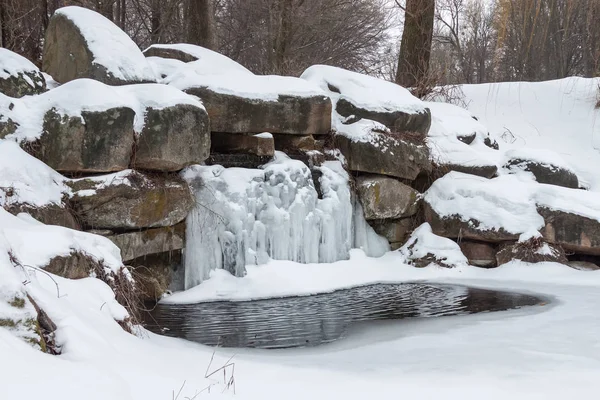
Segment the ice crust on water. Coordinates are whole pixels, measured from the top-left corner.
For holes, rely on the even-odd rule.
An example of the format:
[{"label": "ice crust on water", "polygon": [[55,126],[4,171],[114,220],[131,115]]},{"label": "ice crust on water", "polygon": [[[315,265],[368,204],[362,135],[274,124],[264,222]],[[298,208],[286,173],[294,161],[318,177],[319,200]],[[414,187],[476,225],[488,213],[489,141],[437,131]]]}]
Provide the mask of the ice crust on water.
[{"label": "ice crust on water", "polygon": [[187,239],[189,244],[185,251],[186,289],[196,286],[209,277],[213,269],[224,269],[236,276],[245,276],[245,265],[255,265],[267,263],[270,259],[294,261],[301,263],[326,263],[348,259],[351,247],[361,247],[368,255],[381,256],[389,249],[387,242],[376,234],[360,214],[355,215],[354,200],[349,187],[347,175],[338,161],[326,162],[318,169],[321,175],[319,179],[322,199],[316,190],[310,169],[300,161],[290,159],[284,154],[278,152],[274,161],[260,169],[224,168],[220,166],[193,166],[183,171],[182,176],[195,188],[196,206],[187,219]]}]

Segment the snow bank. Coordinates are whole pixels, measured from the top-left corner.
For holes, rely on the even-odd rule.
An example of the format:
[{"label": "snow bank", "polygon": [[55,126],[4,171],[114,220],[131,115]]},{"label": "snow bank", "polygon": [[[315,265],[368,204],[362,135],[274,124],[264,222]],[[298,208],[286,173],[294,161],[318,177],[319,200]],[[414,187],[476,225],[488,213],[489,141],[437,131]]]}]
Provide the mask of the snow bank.
[{"label": "snow bank", "polygon": [[126,81],[155,81],[154,73],[143,54],[129,36],[108,19],[96,12],[85,8],[74,6],[59,8],[55,14],[65,16],[76,25],[85,39],[88,47],[94,58],[93,63],[104,66],[108,71],[117,78]]},{"label": "snow bank", "polygon": [[313,83],[318,86],[324,91],[329,93],[335,103],[340,99],[344,99],[358,107],[375,112],[393,112],[398,111],[408,113],[417,113],[424,112],[426,107],[422,101],[415,97],[406,89],[391,82],[335,67],[323,65],[314,65],[305,70],[301,78]]},{"label": "snow bank", "polygon": [[187,64],[179,60],[173,59],[169,59],[158,57],[147,57],[146,59],[152,68],[159,82],[163,79],[171,75],[180,69],[185,67]]},{"label": "snow bank", "polygon": [[424,223],[414,230],[410,237],[404,245],[398,251],[405,257],[408,264],[414,263],[421,267],[426,266],[432,263],[444,267],[468,266],[468,260],[463,254],[458,244],[450,239],[438,236],[433,233],[431,227],[428,223]]},{"label": "snow bank", "polygon": [[191,68],[184,68],[167,78],[164,82],[181,90],[204,87],[218,93],[265,101],[278,101],[279,96],[311,97],[318,96],[327,97],[326,93],[314,84],[298,78],[272,75],[250,75],[246,73],[233,72],[226,74],[206,75]]},{"label": "snow bank", "polygon": [[166,49],[179,51],[188,54],[197,59],[196,61],[185,63],[186,67],[192,69],[199,75],[204,75],[238,73],[253,75],[251,72],[240,64],[219,53],[200,46],[184,43],[177,44],[154,44],[145,50],[144,53],[152,49]]},{"label": "snow bank", "polygon": [[[426,106],[430,109],[432,118],[431,127],[429,131],[427,144],[430,149],[430,156],[433,161],[439,164],[457,165],[470,167],[495,166],[501,161],[501,152],[492,149],[485,145],[484,141],[488,136],[487,128],[478,121],[474,119],[467,110],[451,104],[435,102],[425,102]],[[473,142],[469,144],[462,142],[458,137],[466,137],[474,135]]]},{"label": "snow bank", "polygon": [[29,73],[40,73],[39,69],[34,64],[24,57],[16,53],[4,48],[0,48],[0,79],[6,79],[12,76],[17,76],[23,73],[24,77],[33,88],[36,85],[24,74]]},{"label": "snow bank", "polygon": [[69,189],[64,183],[66,178],[39,160],[28,154],[12,141],[0,140],[0,206],[9,206],[15,204],[26,204],[36,207],[41,207],[52,204],[62,205],[62,197],[69,193]]},{"label": "snow bank", "polygon": [[572,77],[559,80],[533,83],[521,82],[497,83],[461,86],[470,112],[477,116],[482,123],[489,128],[491,134],[499,138],[503,149],[537,148],[551,150],[559,154],[575,170],[578,177],[594,191],[600,191],[600,176],[597,172],[597,167],[600,163],[600,132],[598,125],[600,110],[595,107],[598,93],[598,79]]}]

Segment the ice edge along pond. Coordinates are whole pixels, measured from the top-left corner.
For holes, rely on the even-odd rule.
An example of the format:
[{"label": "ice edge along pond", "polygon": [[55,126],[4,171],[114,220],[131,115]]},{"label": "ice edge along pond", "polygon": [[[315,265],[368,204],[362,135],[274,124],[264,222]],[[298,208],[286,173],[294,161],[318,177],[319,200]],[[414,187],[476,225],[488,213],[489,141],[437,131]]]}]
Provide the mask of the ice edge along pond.
[{"label": "ice edge along pond", "polygon": [[329,293],[258,300],[201,302],[193,304],[159,304],[145,316],[147,329],[160,334],[182,338],[213,346],[233,347],[280,348],[315,346],[344,338],[353,326],[370,321],[436,317],[508,310],[528,306],[547,304],[550,300],[536,295],[467,287],[462,285],[419,282],[409,282],[394,284],[374,284],[339,290]]}]

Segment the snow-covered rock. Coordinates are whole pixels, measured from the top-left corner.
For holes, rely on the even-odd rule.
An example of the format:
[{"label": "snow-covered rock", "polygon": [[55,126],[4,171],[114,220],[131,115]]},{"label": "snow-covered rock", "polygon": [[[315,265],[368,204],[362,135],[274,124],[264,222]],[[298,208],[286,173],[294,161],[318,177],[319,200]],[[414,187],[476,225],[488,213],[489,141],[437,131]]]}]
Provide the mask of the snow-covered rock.
[{"label": "snow-covered rock", "polygon": [[415,230],[404,246],[398,250],[406,259],[408,263],[420,268],[433,264],[443,267],[450,268],[468,265],[468,260],[463,254],[458,244],[449,239],[435,235],[432,231],[431,227],[428,223],[424,223]]},{"label": "snow-covered rock", "polygon": [[4,48],[0,48],[0,92],[7,96],[16,98],[28,95],[40,94],[46,90],[46,85],[45,78],[36,66],[31,62],[18,54]]},{"label": "snow-covered rock", "polygon": [[363,119],[377,121],[395,132],[413,132],[426,135],[431,122],[431,115],[425,104],[414,96],[406,89],[391,82],[335,67],[322,65],[310,66],[301,76],[301,78],[314,83],[329,94],[333,101],[335,113],[331,118],[345,120],[344,123],[352,123]]},{"label": "snow-covered rock", "polygon": [[113,85],[148,82],[156,82],[154,71],[140,50],[130,37],[112,22],[103,16],[89,9],[75,6],[59,8],[52,17],[46,32],[43,57],[43,70],[53,76],[58,82],[63,83],[80,78],[89,78]]},{"label": "snow-covered rock", "polygon": [[[185,43],[179,43],[177,44],[154,44],[147,48],[143,53],[146,57],[159,58],[178,61],[185,63],[185,67],[191,69],[196,73],[201,75],[237,73],[252,75],[250,71],[238,63],[219,53],[199,46]],[[167,72],[165,68],[168,64],[163,64],[162,71]],[[172,63],[169,65],[173,66],[176,64]]]},{"label": "snow-covered rock", "polygon": [[297,135],[326,134],[331,130],[331,102],[328,96],[317,86],[299,78],[276,76],[258,76],[236,72],[225,74],[204,74],[185,67],[164,81],[170,85],[200,98],[208,111],[211,123],[211,131],[216,132],[241,133],[259,133],[266,132]]},{"label": "snow-covered rock", "polygon": [[504,155],[505,161],[503,167],[504,172],[513,173],[529,172],[533,174],[537,182],[576,189],[579,188],[579,181],[575,172],[569,164],[557,153],[550,150],[527,148],[508,150]]},{"label": "snow-covered rock", "polygon": [[111,174],[70,180],[68,184],[72,189],[71,201],[74,209],[84,227],[91,229],[133,229],[172,226],[184,220],[194,203],[191,191],[188,185],[176,176],[146,175],[136,171],[126,170]]}]

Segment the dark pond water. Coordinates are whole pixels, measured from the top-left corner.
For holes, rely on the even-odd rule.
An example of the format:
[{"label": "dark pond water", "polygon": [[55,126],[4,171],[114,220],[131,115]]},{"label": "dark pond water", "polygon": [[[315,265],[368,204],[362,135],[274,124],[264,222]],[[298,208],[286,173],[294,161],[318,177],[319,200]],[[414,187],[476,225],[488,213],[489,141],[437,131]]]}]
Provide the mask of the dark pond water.
[{"label": "dark pond water", "polygon": [[310,296],[236,302],[224,301],[181,305],[159,304],[146,317],[147,328],[155,333],[187,339],[208,345],[228,347],[279,348],[314,346],[343,338],[352,324],[372,320],[384,320],[417,317],[431,317],[508,310],[542,303],[546,300],[531,295],[500,291],[472,288],[464,286],[422,283],[404,283],[400,284],[377,284]]}]

